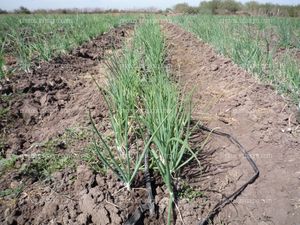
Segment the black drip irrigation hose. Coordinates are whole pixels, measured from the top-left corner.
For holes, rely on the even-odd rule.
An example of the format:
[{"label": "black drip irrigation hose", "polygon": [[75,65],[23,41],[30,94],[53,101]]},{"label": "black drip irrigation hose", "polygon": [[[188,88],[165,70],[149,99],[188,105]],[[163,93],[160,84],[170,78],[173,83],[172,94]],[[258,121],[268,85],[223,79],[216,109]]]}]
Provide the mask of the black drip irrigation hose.
[{"label": "black drip irrigation hose", "polygon": [[156,214],[155,207],[155,203],[153,191],[152,192],[151,178],[149,170],[149,154],[147,151],[144,158],[144,163],[145,171],[144,169],[145,175],[144,174],[145,179],[146,187],[148,194],[148,202],[144,204],[141,204],[134,212],[124,224],[125,225],[135,225],[141,218],[146,211],[149,210],[150,214],[152,217]]},{"label": "black drip irrigation hose", "polygon": [[[208,132],[221,136],[228,138],[230,142],[237,146],[249,163],[254,171],[254,175],[244,184],[229,196],[223,199],[213,207],[213,208],[204,219],[202,219],[198,225],[207,225],[220,210],[228,204],[232,202],[243,192],[248,185],[253,183],[257,179],[259,175],[259,169],[254,161],[242,145],[233,137],[229,134],[222,132],[213,130],[203,125],[198,125],[199,129]],[[147,210],[149,210],[152,217],[155,213],[155,206],[153,194],[151,186],[151,180],[149,170],[149,165],[148,152],[145,156],[145,173],[146,185],[148,192],[148,203],[142,204],[138,207],[128,220],[123,225],[135,225],[140,219]]]},{"label": "black drip irrigation hose", "polygon": [[148,203],[150,207],[149,209],[150,213],[150,216],[154,216],[155,214],[155,203],[154,196],[151,183],[151,178],[149,170],[149,155],[148,150],[145,155],[144,163],[145,169],[145,176],[146,188],[148,192]]},{"label": "black drip irrigation hose", "polygon": [[208,214],[198,225],[207,225],[208,223],[220,210],[239,196],[246,187],[250,184],[251,184],[258,178],[259,174],[259,170],[255,162],[254,161],[242,145],[233,137],[229,134],[222,132],[213,130],[207,127],[202,125],[198,125],[198,127],[202,130],[221,136],[223,136],[229,139],[234,145],[238,146],[239,149],[247,160],[251,166],[254,172],[254,175],[244,184],[233,193],[227,197],[223,199],[213,207],[213,208]]}]

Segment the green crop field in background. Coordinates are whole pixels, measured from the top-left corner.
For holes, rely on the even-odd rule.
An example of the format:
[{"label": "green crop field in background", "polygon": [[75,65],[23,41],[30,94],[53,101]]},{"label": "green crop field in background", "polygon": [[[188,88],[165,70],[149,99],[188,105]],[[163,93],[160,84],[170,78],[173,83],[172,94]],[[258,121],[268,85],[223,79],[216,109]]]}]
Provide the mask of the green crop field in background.
[{"label": "green crop field in background", "polygon": [[92,14],[87,15],[83,14],[62,15],[44,14],[37,14],[35,15],[4,15],[0,16],[0,68],[2,68],[0,75],[4,76],[4,66],[5,62],[4,57],[13,57],[17,61],[19,68],[27,71],[30,69],[31,63],[51,59],[51,57],[68,52],[71,49],[76,47],[86,41],[103,33],[111,28],[126,22],[134,17],[128,14],[120,15]]},{"label": "green crop field in background", "polygon": [[294,100],[297,101],[300,99],[300,60],[299,56],[300,46],[300,19],[296,18],[262,17],[217,16],[198,15],[196,16],[181,16],[173,17],[171,21],[180,25],[189,31],[195,34],[204,41],[213,45],[216,51],[231,58],[235,63],[241,66],[250,72],[255,74],[262,80],[268,82],[277,87],[279,92],[287,94]]},{"label": "green crop field in background", "polygon": [[[220,53],[230,57],[233,61],[258,77],[262,80],[276,86],[279,92],[289,95],[296,103],[300,98],[300,74],[299,70],[300,60],[299,56],[300,46],[300,18],[262,17],[223,16],[201,15],[181,15],[170,18],[170,20],[182,26],[189,31],[194,33],[204,41],[211,44]],[[10,60],[17,61],[17,66],[12,67],[14,69],[18,68],[26,71],[30,71],[31,63],[50,60],[54,56],[66,53],[86,41],[103,33],[111,28],[135,19],[141,16],[126,14],[71,14],[67,15],[57,14],[41,14],[23,15],[9,14],[11,15],[0,15],[0,77],[10,73],[12,68],[6,65]]]}]

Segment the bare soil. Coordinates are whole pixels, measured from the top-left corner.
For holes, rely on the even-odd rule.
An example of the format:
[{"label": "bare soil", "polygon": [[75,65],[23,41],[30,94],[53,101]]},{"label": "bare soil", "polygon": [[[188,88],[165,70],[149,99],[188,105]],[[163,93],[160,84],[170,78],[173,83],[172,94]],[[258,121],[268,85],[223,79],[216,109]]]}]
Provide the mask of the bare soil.
[{"label": "bare soil", "polygon": [[[132,25],[116,28],[81,46],[68,54],[35,66],[31,73],[22,73],[16,74],[0,83],[0,107],[9,109],[6,115],[0,117],[0,128],[3,147],[0,142],[1,156],[8,159],[16,155],[16,164],[0,176],[0,191],[15,190],[21,187],[21,191],[14,195],[0,195],[0,224],[83,224],[112,225],[123,224],[139,205],[147,200],[147,194],[142,174],[139,175],[131,191],[125,190],[120,181],[112,174],[95,171],[95,161],[88,151],[91,135],[88,111],[91,110],[92,117],[101,131],[107,135],[111,135],[107,107],[92,78],[92,75],[100,85],[104,85],[106,70],[105,61],[114,49],[121,49],[125,41],[130,39],[133,29]],[[272,87],[261,84],[245,71],[232,63],[230,59],[217,55],[211,47],[184,30],[175,25],[164,23],[162,27],[166,37],[168,55],[166,62],[166,66],[184,93],[193,92],[193,119],[202,121],[211,128],[219,129],[235,136],[251,154],[260,169],[260,177],[243,192],[232,204],[225,207],[214,219],[214,224],[278,224],[297,225],[300,220],[300,174],[299,163],[300,139],[299,128],[295,118],[296,108],[282,97],[277,95]],[[231,193],[248,180],[252,173],[250,166],[235,146],[230,143],[227,139],[199,132],[195,133],[190,143],[196,148],[200,144],[207,142],[199,156],[202,164],[201,169],[195,162],[185,168],[175,185],[178,199],[175,210],[174,224],[197,224],[222,197]],[[70,157],[75,162],[43,178],[20,172],[23,165],[32,163],[36,155],[43,154],[49,147],[50,142],[55,154]],[[159,218],[151,218],[146,214],[139,224],[154,225],[166,224],[168,196],[161,180],[153,173],[154,192]],[[76,135],[69,138],[70,130],[75,130]]]}]

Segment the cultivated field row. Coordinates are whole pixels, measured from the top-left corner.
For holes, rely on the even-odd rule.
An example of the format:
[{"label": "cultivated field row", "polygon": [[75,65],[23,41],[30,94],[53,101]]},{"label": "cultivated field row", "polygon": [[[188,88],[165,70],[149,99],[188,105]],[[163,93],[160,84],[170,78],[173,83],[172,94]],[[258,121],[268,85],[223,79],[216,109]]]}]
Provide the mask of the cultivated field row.
[{"label": "cultivated field row", "polygon": [[[299,101],[300,78],[299,63],[300,33],[299,20],[284,18],[271,18],[192,16],[176,16],[167,18],[163,16],[97,15],[36,16],[1,16],[0,97],[0,179],[1,223],[12,224],[67,224],[134,225],[141,221],[145,224],[229,224],[233,222],[251,225],[268,218],[272,223],[293,225],[300,217],[297,207],[298,192],[299,130],[300,114],[294,105]],[[273,203],[283,206],[275,213]],[[256,172],[254,177],[248,160]],[[260,171],[260,176],[257,180],[258,173],[256,162]],[[235,207],[227,206],[232,200]]]}]

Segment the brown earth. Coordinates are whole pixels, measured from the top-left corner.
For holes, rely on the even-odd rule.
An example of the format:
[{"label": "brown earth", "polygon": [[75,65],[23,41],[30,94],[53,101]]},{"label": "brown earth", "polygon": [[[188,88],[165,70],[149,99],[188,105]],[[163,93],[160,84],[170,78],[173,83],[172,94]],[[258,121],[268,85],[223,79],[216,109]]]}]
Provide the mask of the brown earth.
[{"label": "brown earth", "polygon": [[[134,26],[121,26],[73,50],[70,54],[59,57],[34,67],[31,73],[16,74],[0,84],[0,108],[9,108],[7,115],[0,117],[0,129],[5,145],[1,147],[1,156],[7,159],[17,154],[16,165],[0,176],[0,224],[88,224],[113,225],[122,224],[141,202],[147,198],[143,179],[140,173],[132,191],[125,190],[121,183],[110,173],[106,174],[95,172],[95,160],[87,154],[91,137],[88,109],[91,109],[92,116],[100,130],[107,135],[111,135],[107,108],[92,79],[91,74],[100,85],[104,85],[106,70],[105,61],[114,49],[120,49],[125,41],[130,39]],[[163,29],[167,38],[168,54],[166,65],[184,92],[194,89],[193,101],[194,107],[193,118],[204,122],[212,128],[218,127],[236,137],[250,152],[261,172],[260,178],[246,189],[232,204],[227,206],[214,220],[215,224],[296,224],[300,219],[299,205],[300,191],[300,172],[298,167],[300,139],[294,114],[295,108],[281,97],[269,86],[260,84],[247,73],[229,60],[218,55],[209,46],[178,27],[170,24],[164,24]],[[204,140],[208,141],[199,157],[202,163],[201,169],[197,164],[191,164],[184,170],[175,186],[179,192],[186,182],[192,189],[183,196],[179,196],[176,208],[176,224],[197,224],[224,195],[231,193],[248,179],[252,172],[247,162],[236,148],[225,139],[211,135],[197,132],[190,143],[195,147]],[[72,158],[75,162],[43,179],[33,174],[23,174],[20,169],[23,165],[32,163],[35,156],[45,152],[50,145],[54,148],[55,154]],[[158,207],[159,218],[145,218],[140,224],[165,224],[168,196],[160,179],[154,174],[155,201]],[[3,190],[22,188],[16,196],[12,195],[3,196]]]},{"label": "brown earth", "polygon": [[[260,171],[260,177],[252,184],[231,204],[227,206],[213,221],[217,224],[246,224],[252,225],[257,224],[296,225],[300,222],[300,131],[299,125],[296,121],[296,107],[282,97],[276,94],[275,90],[268,85],[261,84],[248,73],[236,65],[229,59],[219,55],[207,44],[198,39],[193,35],[172,24],[163,24],[163,29],[167,38],[168,56],[167,64],[185,92],[193,91],[193,102],[194,106],[193,115],[194,119],[202,121],[210,127],[224,131],[236,137],[247,150],[255,161]],[[209,198],[212,203],[220,198],[221,194],[230,194],[250,178],[253,173],[248,163],[237,149],[225,139],[213,135],[202,153],[213,152],[209,157],[208,175],[203,179],[192,177],[194,187],[205,192],[218,193],[215,197]],[[182,207],[183,217],[186,224],[195,224],[207,214],[199,212],[199,205],[192,208],[193,212]]]},{"label": "brown earth", "polygon": [[104,77],[103,66],[99,62],[103,61],[106,52],[110,52],[115,48],[120,48],[128,27],[123,29],[114,30],[74,50],[71,54],[58,57],[49,62],[45,62],[38,66],[33,68],[31,73],[23,73],[17,74],[1,82],[0,88],[1,94],[5,94],[10,96],[11,101],[4,101],[0,98],[0,103],[3,108],[9,107],[8,121],[0,121],[0,126],[4,131],[8,140],[6,140],[7,148],[2,153],[2,155],[14,153],[15,154],[22,153],[33,145],[45,141],[54,136],[63,132],[66,128],[75,124],[83,124],[89,122],[86,118],[88,108],[92,109],[97,108],[94,113],[100,118],[104,116],[100,114],[103,110],[103,102],[99,100],[99,96],[94,87],[91,75],[100,76]]}]

